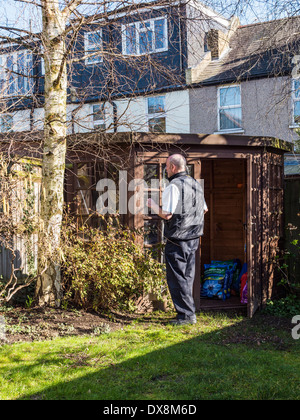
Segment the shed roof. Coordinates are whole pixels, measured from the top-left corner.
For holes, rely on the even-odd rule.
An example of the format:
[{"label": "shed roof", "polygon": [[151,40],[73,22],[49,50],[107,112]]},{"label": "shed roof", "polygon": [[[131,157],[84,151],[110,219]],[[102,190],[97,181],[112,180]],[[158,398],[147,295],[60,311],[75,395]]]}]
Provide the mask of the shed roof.
[{"label": "shed roof", "polygon": [[300,16],[296,16],[288,18],[243,26],[240,26],[232,37],[229,43],[229,49],[220,59],[211,61],[204,69],[197,80],[201,85],[216,84],[261,77],[273,76],[280,76],[290,74],[294,66],[293,61],[294,56],[300,54]]},{"label": "shed roof", "polygon": [[144,133],[133,133],[132,135],[133,141],[143,143],[158,143],[181,144],[189,144],[205,146],[232,147],[248,147],[271,148],[280,150],[285,153],[292,151],[294,147],[293,143],[275,138],[271,137],[264,137],[227,134],[166,134]]},{"label": "shed roof", "polygon": [[[247,136],[242,135],[226,134],[166,134],[133,132],[107,133],[92,132],[90,133],[81,133],[69,135],[67,138],[69,151],[84,151],[88,153],[96,153],[114,146],[137,144],[148,145],[162,144],[177,145],[196,145],[210,147],[217,147],[252,148],[252,147],[276,150],[281,153],[291,153],[294,147],[293,143],[275,138],[271,137]],[[20,133],[10,133],[0,135],[0,152],[4,152],[8,150],[12,153],[22,155],[42,153],[41,149],[43,138],[42,132],[24,132]]]}]

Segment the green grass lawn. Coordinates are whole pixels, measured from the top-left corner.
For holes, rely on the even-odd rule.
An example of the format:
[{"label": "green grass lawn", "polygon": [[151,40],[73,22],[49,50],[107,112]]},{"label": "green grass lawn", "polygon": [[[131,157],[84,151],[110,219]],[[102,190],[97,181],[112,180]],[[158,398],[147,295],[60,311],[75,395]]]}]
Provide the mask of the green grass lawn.
[{"label": "green grass lawn", "polygon": [[300,396],[299,380],[300,376],[299,340],[293,340],[290,330],[269,317],[259,316],[251,320],[242,317],[219,315],[206,315],[200,314],[196,326],[174,327],[162,324],[159,317],[144,318],[122,329],[97,336],[82,336],[59,338],[47,341],[20,343],[0,346],[0,400],[30,399],[61,400],[65,399],[132,400],[189,400],[212,399],[289,399],[298,400]]}]

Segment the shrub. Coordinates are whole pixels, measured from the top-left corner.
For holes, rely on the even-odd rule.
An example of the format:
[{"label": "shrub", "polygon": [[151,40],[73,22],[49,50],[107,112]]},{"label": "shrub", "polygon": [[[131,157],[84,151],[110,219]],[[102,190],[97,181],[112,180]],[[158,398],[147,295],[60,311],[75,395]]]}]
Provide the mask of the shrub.
[{"label": "shrub", "polygon": [[286,317],[288,318],[300,314],[300,302],[296,295],[289,295],[284,298],[277,300],[273,300],[275,301],[270,300],[268,301],[265,310],[264,308],[264,312],[270,314],[274,316],[282,317]]},{"label": "shrub", "polygon": [[63,283],[66,298],[86,309],[92,309],[98,311],[103,310],[136,311],[141,298],[152,292],[162,299],[162,292],[165,287],[165,275],[161,264],[143,251],[143,248],[136,243],[136,234],[128,229],[113,226],[112,221],[107,222],[106,230],[102,230],[84,226],[77,231],[75,221],[68,220],[63,229],[64,250],[63,265]]}]

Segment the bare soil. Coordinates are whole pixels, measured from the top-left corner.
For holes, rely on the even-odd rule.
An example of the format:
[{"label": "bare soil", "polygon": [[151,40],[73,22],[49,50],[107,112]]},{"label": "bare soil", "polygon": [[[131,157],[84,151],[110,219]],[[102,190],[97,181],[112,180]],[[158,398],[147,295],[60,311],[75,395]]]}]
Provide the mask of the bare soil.
[{"label": "bare soil", "polygon": [[45,340],[66,336],[77,335],[96,335],[105,334],[120,328],[131,322],[134,318],[124,315],[117,314],[101,315],[80,310],[66,310],[47,308],[39,308],[39,307],[27,309],[19,307],[15,308],[10,308],[0,312],[0,316],[2,319],[2,326],[4,317],[5,333],[3,338],[3,331],[1,341],[10,344],[18,342]]},{"label": "bare soil", "polygon": [[[21,307],[0,308],[0,344],[11,344],[19,342],[27,342],[49,340],[59,337],[87,335],[96,336],[109,333],[122,328],[134,322],[140,322],[144,324],[146,329],[151,324],[167,324],[169,319],[175,314],[161,312],[138,314],[121,314],[117,313],[101,314],[93,313],[75,309],[69,310],[35,307],[28,309]],[[258,314],[252,319],[243,318],[243,321],[229,328],[221,329],[218,335],[218,342],[223,345],[234,344],[242,344],[259,346],[265,343],[271,344],[278,349],[287,349],[291,344],[291,320],[262,314]],[[203,320],[198,313],[198,323],[211,322]],[[3,335],[3,325],[6,329]],[[216,336],[211,339],[216,340]]]}]

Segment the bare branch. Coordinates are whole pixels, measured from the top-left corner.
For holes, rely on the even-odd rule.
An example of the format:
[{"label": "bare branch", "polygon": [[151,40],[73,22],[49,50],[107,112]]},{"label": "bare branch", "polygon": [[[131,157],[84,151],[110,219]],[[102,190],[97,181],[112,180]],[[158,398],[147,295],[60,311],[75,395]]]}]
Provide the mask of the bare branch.
[{"label": "bare branch", "polygon": [[25,3],[34,5],[34,6],[38,7],[42,7],[42,5],[41,4],[36,2],[32,0],[14,0],[17,2]]},{"label": "bare branch", "polygon": [[63,10],[62,13],[65,17],[65,18],[69,18],[70,15],[75,11],[78,6],[82,4],[82,0],[71,0],[66,6]]}]

